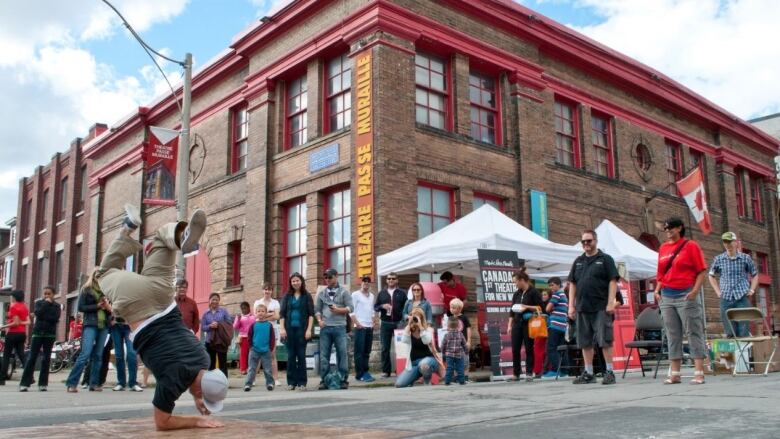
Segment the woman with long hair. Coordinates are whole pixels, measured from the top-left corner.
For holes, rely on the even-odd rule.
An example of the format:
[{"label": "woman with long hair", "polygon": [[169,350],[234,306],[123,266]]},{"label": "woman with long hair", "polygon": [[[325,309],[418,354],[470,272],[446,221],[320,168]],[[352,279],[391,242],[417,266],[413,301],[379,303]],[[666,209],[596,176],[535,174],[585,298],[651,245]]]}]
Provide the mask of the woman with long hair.
[{"label": "woman with long hair", "polygon": [[409,289],[412,295],[412,299],[407,301],[404,307],[403,314],[403,318],[408,324],[411,312],[414,308],[420,308],[423,312],[428,323],[431,324],[433,320],[432,309],[429,301],[425,297],[422,284],[418,282],[414,282]]},{"label": "woman with long hair", "polygon": [[39,391],[46,391],[48,384],[50,356],[55,339],[57,326],[61,313],[61,306],[54,301],[55,290],[51,285],[43,288],[43,299],[36,300],[34,308],[35,321],[32,333],[32,339],[29,353],[20,384],[20,391],[24,392],[28,390],[33,380],[35,365],[38,355],[42,353],[38,383]]},{"label": "woman with long hair", "polygon": [[[205,334],[206,349],[210,358],[210,364],[209,371],[218,368],[228,377],[227,352],[227,347],[223,350],[221,340],[216,339],[219,335],[219,327],[220,323],[226,323],[232,326],[233,321],[229,313],[225,308],[220,306],[220,295],[217,293],[211,293],[209,297],[209,309],[205,312],[201,318],[201,331]],[[226,344],[229,345],[229,339]]]},{"label": "woman with long hair", "polygon": [[306,361],[306,345],[312,337],[312,331],[314,316],[314,302],[305,285],[305,280],[301,274],[295,273],[289,277],[288,290],[281,303],[280,337],[287,347],[288,352],[287,373],[288,390],[305,390],[307,384]]},{"label": "woman with long hair", "polygon": [[690,355],[694,360],[695,372],[691,384],[704,384],[704,358],[709,354],[705,343],[704,320],[702,307],[697,298],[704,280],[707,266],[701,248],[695,241],[685,238],[685,226],[680,218],[670,218],[665,221],[663,228],[668,239],[659,249],[658,269],[656,279],[655,298],[660,307],[666,333],[670,363],[670,374],[664,382],[666,384],[681,384],[680,366],[683,355],[683,335],[688,335]]},{"label": "woman with long hair", "polygon": [[517,290],[512,297],[512,305],[507,330],[511,334],[512,346],[513,378],[518,380],[522,371],[521,364],[521,348],[525,346],[526,364],[526,381],[533,381],[534,355],[534,341],[529,335],[528,322],[536,310],[542,306],[541,294],[533,286],[524,267],[514,273],[512,277]]},{"label": "woman with long hair", "polygon": [[431,378],[439,369],[438,353],[435,346],[433,328],[429,327],[423,308],[412,308],[409,317],[409,323],[404,330],[404,334],[401,342],[409,345],[409,350],[404,371],[400,373],[394,387],[411,387],[421,376],[426,385],[430,384]]}]

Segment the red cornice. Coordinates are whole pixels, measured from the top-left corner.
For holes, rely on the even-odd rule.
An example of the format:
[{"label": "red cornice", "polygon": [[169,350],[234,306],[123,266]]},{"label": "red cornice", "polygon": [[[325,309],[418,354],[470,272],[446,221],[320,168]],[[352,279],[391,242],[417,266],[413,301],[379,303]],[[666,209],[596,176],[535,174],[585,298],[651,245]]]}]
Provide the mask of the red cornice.
[{"label": "red cornice", "polygon": [[143,144],[139,143],[131,148],[129,151],[97,170],[92,171],[87,185],[91,188],[103,184],[106,178],[116,172],[127,166],[131,166],[141,161],[143,154]]},{"label": "red cornice", "polygon": [[628,90],[632,93],[645,96],[662,107],[668,107],[690,119],[709,123],[742,140],[758,150],[773,156],[778,153],[778,141],[664,75],[638,62],[510,0],[438,0],[442,3],[481,19],[489,25],[538,44],[540,52],[554,55],[565,63],[608,77],[610,82]]},{"label": "red cornice", "polygon": [[716,155],[716,163],[724,163],[734,167],[744,168],[751,172],[773,180],[775,177],[775,173],[773,168],[765,165],[735,152],[729,149],[719,148]]}]

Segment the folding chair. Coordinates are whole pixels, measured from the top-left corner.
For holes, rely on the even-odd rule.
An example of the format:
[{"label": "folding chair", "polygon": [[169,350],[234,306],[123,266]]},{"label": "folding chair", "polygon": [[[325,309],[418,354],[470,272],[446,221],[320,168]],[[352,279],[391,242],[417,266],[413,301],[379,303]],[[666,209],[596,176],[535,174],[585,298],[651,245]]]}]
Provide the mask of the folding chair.
[{"label": "folding chair", "polygon": [[636,349],[643,378],[645,374],[643,362],[643,354],[638,350],[643,349],[647,350],[645,357],[653,357],[657,360],[653,378],[656,379],[661,359],[663,356],[663,346],[664,344],[662,339],[649,339],[647,333],[651,331],[661,333],[663,329],[663,321],[659,309],[655,308],[646,308],[641,312],[636,321],[635,326],[635,336],[632,341],[625,343],[625,347],[629,348],[628,356],[625,362],[625,366],[622,377],[625,378],[633,351]]},{"label": "folding chair", "polygon": [[[755,342],[773,340],[766,327],[764,316],[762,312],[759,308],[752,307],[750,308],[735,308],[727,310],[726,314],[727,318],[727,323],[731,329],[731,334],[736,334],[735,330],[734,323],[745,322],[759,322],[761,326],[761,332],[766,335],[753,336],[752,334],[746,337],[734,337],[738,352],[735,355],[735,362],[743,361],[747,349]],[[748,367],[748,373],[738,374],[736,364],[732,375],[750,375],[749,369],[751,364],[766,364],[763,375],[767,375],[775,353],[777,349],[777,343],[775,343],[767,362],[749,361],[748,357],[745,361]]]}]

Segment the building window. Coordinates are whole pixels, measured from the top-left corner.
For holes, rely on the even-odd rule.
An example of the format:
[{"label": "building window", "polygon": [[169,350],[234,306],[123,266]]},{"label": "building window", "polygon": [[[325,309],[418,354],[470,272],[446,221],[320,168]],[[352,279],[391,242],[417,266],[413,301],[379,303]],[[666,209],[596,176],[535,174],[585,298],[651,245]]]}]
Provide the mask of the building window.
[{"label": "building window", "polygon": [[418,53],[415,58],[416,104],[416,122],[440,129],[446,129],[446,124],[448,97],[447,82],[445,64],[442,60]]},{"label": "building window", "polygon": [[761,178],[754,176],[750,176],[751,203],[752,213],[752,218],[756,221],[763,222],[762,203],[762,198],[761,194],[762,186]]},{"label": "building window", "polygon": [[80,279],[82,272],[82,260],[81,262],[82,254],[82,244],[78,243],[75,247],[73,258],[74,258],[74,265],[75,271],[77,275],[77,279]]},{"label": "building window", "polygon": [[307,207],[305,203],[302,203],[287,207],[286,214],[285,241],[284,245],[285,253],[285,281],[292,274],[296,272],[302,274],[305,278],[306,262],[307,240],[306,226],[307,228]]},{"label": "building window", "polygon": [[239,286],[241,283],[241,240],[235,240],[228,243],[227,248],[227,256],[226,279],[226,287],[230,287]]},{"label": "building window", "polygon": [[59,294],[63,292],[63,287],[62,283],[63,275],[63,251],[61,250],[56,252],[55,263],[55,282],[56,294]]},{"label": "building window", "polygon": [[287,91],[287,148],[293,148],[304,144],[308,141],[307,130],[307,77],[305,75],[290,82]]},{"label": "building window", "polygon": [[4,268],[5,272],[4,273],[4,277],[2,287],[6,287],[12,285],[13,281],[13,264],[14,260],[11,258],[7,258],[5,261]]},{"label": "building window", "polygon": [[30,224],[31,224],[33,220],[32,213],[32,199],[28,199],[27,201],[26,216],[27,220],[25,224],[25,238],[29,237],[31,232],[31,229]]},{"label": "building window", "polygon": [[485,194],[481,194],[475,193],[473,201],[473,209],[475,210],[481,207],[486,204],[490,205],[496,209],[502,212],[504,211],[504,200],[499,197],[489,195]]},{"label": "building window", "polygon": [[668,189],[668,193],[672,195],[678,195],[678,190],[675,183],[682,178],[682,170],[681,149],[679,144],[667,140],[665,146],[665,154],[667,174]]},{"label": "building window", "polygon": [[499,113],[497,99],[497,92],[496,81],[492,78],[487,77],[473,73],[470,73],[469,79],[470,115],[471,127],[471,137],[477,140],[488,143],[497,144],[501,143],[500,136]]},{"label": "building window", "polygon": [[58,215],[58,219],[62,220],[66,218],[67,203],[68,193],[68,177],[62,179],[60,189],[60,199]]},{"label": "building window", "polygon": [[328,194],[327,207],[327,239],[326,243],[327,259],[327,265],[337,270],[339,274],[339,282],[348,289],[351,284],[351,220],[350,216],[351,212],[351,190],[346,190]]},{"label": "building window", "polygon": [[596,174],[609,178],[614,178],[615,174],[614,169],[614,155],[612,141],[610,118],[595,114],[591,116],[592,140],[594,155],[594,165]]},{"label": "building window", "polygon": [[16,227],[11,227],[10,232],[10,242],[9,247],[13,247],[15,245],[16,241],[17,230]]},{"label": "building window", "polygon": [[231,165],[231,172],[234,173],[244,170],[247,166],[248,144],[248,133],[249,123],[247,106],[244,106],[233,110],[231,115],[232,121],[231,125],[232,127]]},{"label": "building window", "polygon": [[40,219],[40,225],[39,230],[47,229],[47,207],[49,195],[49,189],[44,189],[41,204],[40,215],[38,216]]},{"label": "building window", "polygon": [[737,211],[739,217],[746,217],[746,207],[745,203],[746,199],[744,189],[744,171],[735,168],[734,178],[735,182],[735,195],[736,199]]},{"label": "building window", "polygon": [[346,53],[345,54],[331,60],[327,66],[327,89],[326,104],[327,112],[326,119],[328,123],[326,128],[326,132],[332,132],[340,130],[351,125],[351,105],[352,101],[351,94],[351,61]]},{"label": "building window", "polygon": [[580,155],[578,137],[578,122],[576,116],[576,108],[574,105],[560,101],[555,101],[554,106],[554,111],[556,135],[556,162],[563,165],[580,168]]},{"label": "building window", "polygon": [[757,268],[760,274],[769,275],[769,270],[768,255],[764,253],[756,252],[757,262]]},{"label": "building window", "polygon": [[37,297],[42,297],[42,289],[45,284],[44,276],[43,276],[45,265],[45,258],[39,258],[37,262],[37,272],[35,278],[35,283],[32,287],[33,294]]},{"label": "building window", "polygon": [[453,206],[454,203],[452,190],[425,185],[420,185],[417,189],[417,208],[418,230],[418,239],[437,231],[451,223],[454,219]]},{"label": "building window", "polygon": [[88,180],[87,167],[85,164],[81,169],[81,182],[79,198],[79,203],[78,210],[83,211],[85,206],[85,202],[88,189]]}]

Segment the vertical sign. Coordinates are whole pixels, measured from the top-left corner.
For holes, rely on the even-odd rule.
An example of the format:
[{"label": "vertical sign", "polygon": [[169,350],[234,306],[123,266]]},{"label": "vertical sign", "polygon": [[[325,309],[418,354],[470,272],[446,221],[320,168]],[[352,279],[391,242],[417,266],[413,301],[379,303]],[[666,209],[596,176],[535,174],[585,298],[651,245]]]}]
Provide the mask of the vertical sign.
[{"label": "vertical sign", "polygon": [[[635,331],[634,305],[631,284],[626,273],[618,282],[618,288],[623,298],[624,304],[618,307],[614,315],[613,334],[613,360],[615,369],[623,369],[627,360],[628,350],[625,346],[625,343],[634,339]],[[640,367],[639,354],[635,351],[632,355],[629,367],[632,369]],[[618,263],[618,270],[621,274],[627,272],[626,268],[624,263]]]},{"label": "vertical sign", "polygon": [[548,238],[548,224],[547,201],[547,197],[545,192],[530,190],[530,205],[532,231],[546,239]]},{"label": "vertical sign", "polygon": [[373,177],[373,125],[372,102],[372,50],[369,49],[355,56],[357,100],[355,169],[357,190],[353,191],[356,195],[357,227],[357,279],[366,276],[374,276],[374,227],[373,220],[374,216]]},{"label": "vertical sign", "polygon": [[774,159],[775,169],[776,173],[777,187],[777,196],[780,200],[780,156],[775,156]]},{"label": "vertical sign", "polygon": [[521,264],[516,251],[477,249],[484,296],[491,361],[491,369],[493,377],[506,378],[513,375],[511,332],[507,332],[512,297],[516,289],[512,279],[513,272],[518,269]]},{"label": "vertical sign", "polygon": [[153,205],[175,205],[175,187],[179,131],[159,127],[149,126],[148,135],[144,150],[145,166],[143,188],[143,203]]}]

